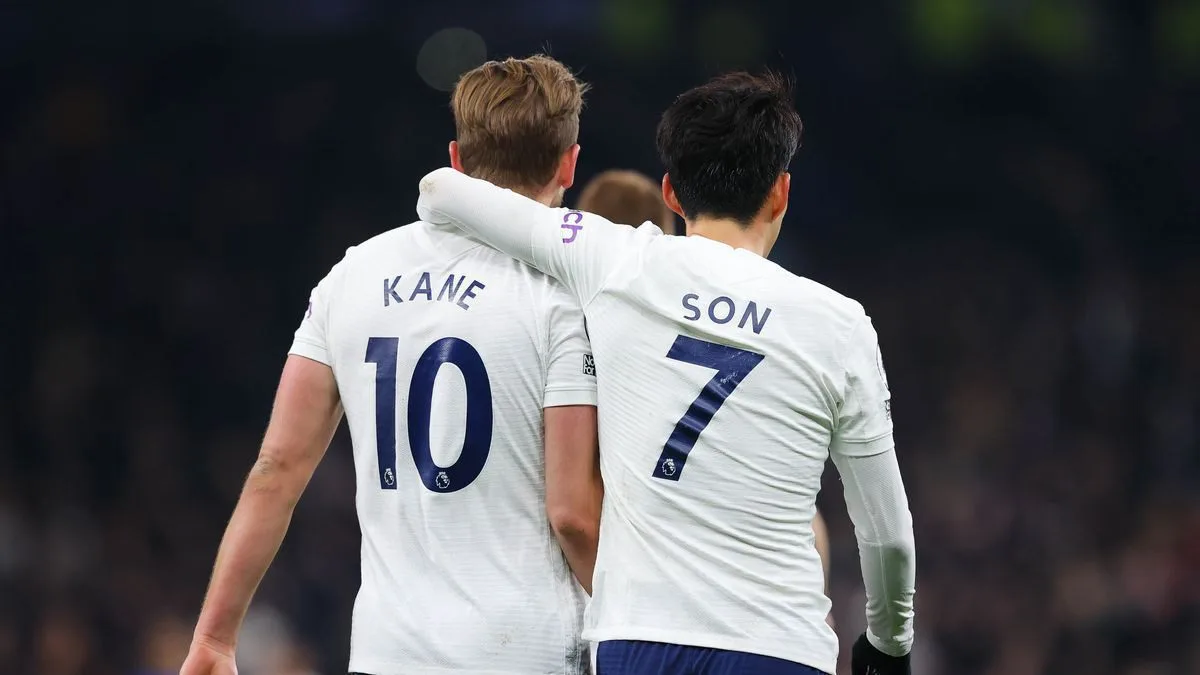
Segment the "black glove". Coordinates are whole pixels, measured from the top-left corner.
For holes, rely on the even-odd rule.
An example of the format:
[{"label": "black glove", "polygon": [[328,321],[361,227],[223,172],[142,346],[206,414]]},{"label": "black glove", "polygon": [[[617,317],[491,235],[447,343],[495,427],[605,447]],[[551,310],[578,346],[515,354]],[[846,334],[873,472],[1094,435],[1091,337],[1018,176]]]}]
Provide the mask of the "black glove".
[{"label": "black glove", "polygon": [[911,675],[910,656],[894,657],[881,652],[871,645],[865,633],[857,639],[852,648],[851,675]]}]

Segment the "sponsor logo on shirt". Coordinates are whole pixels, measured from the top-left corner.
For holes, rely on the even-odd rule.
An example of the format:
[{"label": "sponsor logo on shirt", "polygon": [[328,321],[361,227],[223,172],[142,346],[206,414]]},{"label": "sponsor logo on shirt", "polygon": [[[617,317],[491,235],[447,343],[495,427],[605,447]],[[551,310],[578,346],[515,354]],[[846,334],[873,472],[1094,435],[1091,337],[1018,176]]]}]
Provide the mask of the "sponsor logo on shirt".
[{"label": "sponsor logo on shirt", "polygon": [[562,241],[565,245],[574,242],[579,232],[583,227],[581,223],[583,215],[580,211],[569,211],[564,214],[562,222],[560,226],[564,232]]},{"label": "sponsor logo on shirt", "polygon": [[595,377],[596,375],[596,371],[594,362],[594,358],[592,354],[583,354],[583,374]]}]

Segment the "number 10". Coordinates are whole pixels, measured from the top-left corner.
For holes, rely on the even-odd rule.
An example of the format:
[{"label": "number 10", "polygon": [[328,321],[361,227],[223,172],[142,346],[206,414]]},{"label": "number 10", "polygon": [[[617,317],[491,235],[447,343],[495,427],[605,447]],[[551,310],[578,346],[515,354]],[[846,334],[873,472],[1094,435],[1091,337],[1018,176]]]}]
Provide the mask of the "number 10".
[{"label": "number 10", "polygon": [[[448,337],[433,342],[422,354],[414,368],[410,384],[408,406],[408,437],[411,454],[424,486],[433,492],[449,493],[468,487],[479,475],[489,455],[493,422],[491,390],[487,372],[479,353],[471,344],[459,338]],[[398,338],[372,337],[368,342],[365,361],[376,365],[376,437],[380,486],[383,490],[396,490],[396,427]],[[462,373],[467,395],[466,429],[463,448],[457,461],[452,466],[440,467],[432,458],[430,440],[433,388],[441,367],[448,363],[455,365]]]}]

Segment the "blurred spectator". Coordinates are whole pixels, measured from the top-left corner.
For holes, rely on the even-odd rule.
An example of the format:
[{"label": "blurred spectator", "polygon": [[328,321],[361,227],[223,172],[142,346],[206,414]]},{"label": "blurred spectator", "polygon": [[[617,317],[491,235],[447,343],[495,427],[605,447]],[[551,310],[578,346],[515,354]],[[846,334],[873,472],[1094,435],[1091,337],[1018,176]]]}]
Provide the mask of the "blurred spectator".
[{"label": "blurred spectator", "polygon": [[180,665],[186,657],[192,636],[192,627],[177,617],[164,616],[151,620],[143,630],[141,645],[140,666],[132,675],[177,675]]}]

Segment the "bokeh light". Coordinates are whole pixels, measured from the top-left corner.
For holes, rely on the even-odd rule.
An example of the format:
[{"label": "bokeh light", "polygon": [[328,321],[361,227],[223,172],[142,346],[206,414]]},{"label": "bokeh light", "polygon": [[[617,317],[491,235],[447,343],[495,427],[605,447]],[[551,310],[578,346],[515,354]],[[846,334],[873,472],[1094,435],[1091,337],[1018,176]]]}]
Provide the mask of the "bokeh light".
[{"label": "bokeh light", "polygon": [[487,60],[487,46],[483,38],[477,32],[464,28],[455,27],[440,30],[429,37],[420,48],[417,55],[416,68],[419,75],[426,84],[439,91],[451,91],[459,76],[464,72],[481,64]]}]

